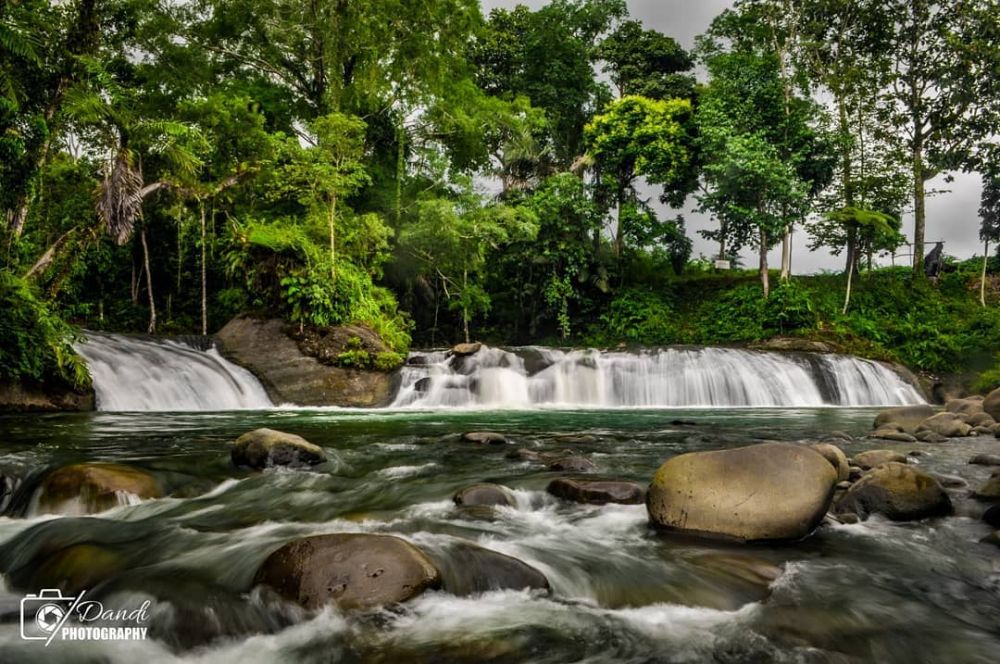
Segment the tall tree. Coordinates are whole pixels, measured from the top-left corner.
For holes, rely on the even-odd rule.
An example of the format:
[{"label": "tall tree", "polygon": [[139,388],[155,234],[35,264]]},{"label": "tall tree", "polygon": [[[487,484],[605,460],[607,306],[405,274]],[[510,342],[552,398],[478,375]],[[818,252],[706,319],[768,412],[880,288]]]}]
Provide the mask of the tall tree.
[{"label": "tall tree", "polygon": [[601,37],[607,33],[615,21],[625,16],[625,3],[621,0],[555,0],[535,12],[521,4],[511,10],[494,9],[487,24],[470,47],[469,59],[474,68],[476,82],[486,93],[510,101],[521,95],[529,99],[532,105],[545,111],[548,122],[548,135],[556,162],[564,170],[583,152],[583,127],[609,97],[608,91],[595,77],[593,67]]},{"label": "tall tree", "polygon": [[638,21],[626,21],[620,25],[601,43],[596,52],[620,97],[635,95],[656,99],[690,98],[694,96],[695,79],[690,73],[694,64],[693,59],[674,39],[654,30],[645,30]]},{"label": "tall tree", "polygon": [[705,235],[725,242],[732,250],[752,243],[759,251],[760,272],[765,298],[769,293],[767,252],[785,233],[789,225],[805,216],[815,192],[828,177],[828,146],[821,131],[816,130],[816,108],[809,100],[796,97],[786,98],[777,56],[751,52],[724,52],[709,56],[707,62],[711,77],[709,87],[701,94],[697,118],[704,169],[705,191],[700,197],[702,208],[715,214],[720,222],[720,229]]},{"label": "tall tree", "polygon": [[612,103],[585,128],[587,152],[598,172],[613,184],[613,202],[618,212],[614,242],[616,255],[621,256],[632,225],[650,220],[651,210],[639,204],[635,181],[643,177],[648,183],[662,186],[666,202],[679,206],[694,189],[697,181],[693,112],[690,100],[655,100],[638,96],[630,96]]},{"label": "tall tree", "polygon": [[994,245],[1000,244],[1000,175],[991,172],[983,173],[983,188],[979,212],[981,220],[980,238],[984,243],[984,255],[980,289],[980,299],[982,306],[986,307],[986,287],[987,265],[989,258],[989,250],[991,241]]},{"label": "tall tree", "polygon": [[888,81],[878,98],[881,112],[891,127],[904,135],[912,174],[912,198],[914,213],[913,266],[915,274],[923,275],[926,226],[926,186],[928,181],[949,170],[968,167],[983,137],[994,133],[1000,112],[1000,50],[995,46],[1000,35],[1000,3],[995,0],[888,0],[879,4],[888,22],[886,39],[878,44],[874,57],[885,58]]}]

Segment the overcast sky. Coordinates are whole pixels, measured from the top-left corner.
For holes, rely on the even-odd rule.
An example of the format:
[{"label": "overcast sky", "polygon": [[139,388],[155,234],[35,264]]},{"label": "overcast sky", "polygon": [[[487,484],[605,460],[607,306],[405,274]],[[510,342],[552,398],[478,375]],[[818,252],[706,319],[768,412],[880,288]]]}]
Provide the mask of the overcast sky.
[{"label": "overcast sky", "polygon": [[[978,175],[955,174],[955,181],[946,185],[943,180],[929,182],[928,189],[949,190],[927,199],[927,241],[944,240],[947,253],[962,258],[983,254],[978,238],[978,211],[981,186]],[[714,17],[733,3],[728,0],[628,0],[631,16],[650,28],[655,29],[675,38],[686,48],[693,46],[695,37],[705,31]],[[795,233],[793,267],[795,273],[810,273],[825,270],[843,270],[843,259],[829,255],[825,251],[809,252],[807,248],[808,238],[806,231],[800,230]],[[706,216],[689,209],[684,211],[689,234],[694,242],[694,254],[714,255],[718,246],[705,240],[695,231],[715,226]],[[485,13],[496,7],[510,8],[522,3],[535,9],[546,4],[544,0],[483,0],[482,5]],[[908,238],[912,237],[912,213],[904,216],[904,232]],[[753,251],[744,251],[744,261],[747,266],[757,265]],[[780,247],[772,252],[769,259],[772,265],[780,265]],[[898,262],[910,262],[907,256]],[[899,252],[908,252],[904,246]],[[888,258],[882,263],[889,264]]]}]

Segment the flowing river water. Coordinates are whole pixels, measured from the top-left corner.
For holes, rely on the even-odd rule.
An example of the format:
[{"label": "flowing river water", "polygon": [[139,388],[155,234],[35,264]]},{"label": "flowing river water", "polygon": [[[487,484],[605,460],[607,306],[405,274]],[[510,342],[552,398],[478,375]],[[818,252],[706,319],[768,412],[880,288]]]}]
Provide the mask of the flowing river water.
[{"label": "flowing river water", "polygon": [[[597,475],[648,483],[659,464],[675,454],[774,440],[806,442],[844,431],[855,439],[839,442],[849,455],[873,447],[902,451],[925,471],[959,476],[975,487],[990,470],[966,463],[973,454],[999,451],[994,438],[967,438],[940,444],[865,441],[875,408],[642,408],[305,410],[277,407],[264,410],[0,416],[0,470],[5,516],[0,517],[0,662],[239,662],[602,662],[996,662],[1000,654],[1000,551],[978,541],[991,530],[978,519],[985,506],[968,498],[969,487],[950,488],[957,515],[905,524],[874,519],[855,525],[824,525],[802,543],[745,546],[664,536],[649,529],[644,505],[589,506],[557,500],[544,491],[556,474],[539,464],[507,457],[516,448],[583,454],[597,465]],[[447,568],[455,544],[469,542],[516,557],[546,574],[552,592],[502,591],[463,595],[432,591],[397,607],[359,614],[295,609],[253,586],[255,570],[280,545],[299,536],[348,532],[396,534],[424,548]],[[19,610],[24,594],[44,588],[55,577],[74,580],[109,607],[150,601],[150,638],[143,641],[30,642],[20,639]],[[97,461],[128,464],[152,473],[166,489],[166,498],[123,503],[97,515],[41,514],[30,497],[43,472],[66,464]],[[235,437],[260,426],[296,433],[324,448],[330,460],[310,470],[253,472],[233,467],[228,453]],[[514,488],[518,504],[485,512],[459,509],[450,498],[457,489],[486,480]],[[481,446],[460,441],[461,432],[486,429],[508,435],[511,446]],[[71,546],[87,555],[58,557]]]}]

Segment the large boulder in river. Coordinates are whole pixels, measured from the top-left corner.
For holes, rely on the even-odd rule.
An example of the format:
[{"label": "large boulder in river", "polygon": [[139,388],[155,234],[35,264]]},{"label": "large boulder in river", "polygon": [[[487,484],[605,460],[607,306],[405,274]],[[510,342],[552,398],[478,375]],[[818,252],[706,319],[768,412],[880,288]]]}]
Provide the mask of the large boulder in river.
[{"label": "large boulder in river", "polygon": [[982,403],[983,410],[1000,423],[1000,388],[997,388],[989,393],[985,398]]},{"label": "large boulder in river", "polygon": [[643,487],[633,482],[610,480],[560,478],[550,482],[547,488],[547,493],[563,499],[581,503],[596,504],[618,503],[623,504],[642,504],[645,500],[645,491]]},{"label": "large boulder in river", "polygon": [[810,444],[810,448],[816,451],[829,461],[836,471],[838,476],[838,481],[843,481],[848,479],[850,470],[848,458],[844,452],[838,447],[829,443]]},{"label": "large boulder in river", "polygon": [[965,416],[957,413],[947,412],[942,412],[926,419],[919,424],[917,428],[918,434],[924,431],[930,431],[942,436],[950,438],[968,436],[972,428],[965,420]]},{"label": "large boulder in river", "polygon": [[838,502],[833,511],[838,514],[855,514],[863,519],[873,514],[879,514],[898,522],[951,514],[953,510],[951,501],[941,484],[932,476],[912,466],[895,462],[888,462],[874,468],[854,484]]},{"label": "large boulder in river", "polygon": [[241,435],[236,441],[231,451],[231,457],[234,464],[259,469],[274,466],[298,466],[315,465],[326,461],[326,455],[322,448],[297,435],[265,428],[261,428]]},{"label": "large boulder in river", "polygon": [[254,583],[271,587],[283,597],[312,610],[333,602],[344,610],[364,609],[399,603],[415,597],[428,589],[439,587],[441,580],[439,571],[423,551],[402,539],[393,536],[351,533],[307,537],[290,542],[271,554],[257,571]]},{"label": "large boulder in river", "polygon": [[43,512],[74,514],[97,513],[135,500],[161,497],[162,493],[158,482],[151,474],[139,469],[119,464],[87,463],[66,466],[53,471],[43,479],[38,490],[38,509]]},{"label": "large boulder in river", "polygon": [[907,457],[901,453],[888,450],[869,450],[855,455],[852,459],[853,464],[863,470],[868,470],[884,463],[892,462],[907,463]]},{"label": "large boulder in river", "polygon": [[476,443],[486,445],[506,445],[509,441],[507,437],[502,434],[494,432],[478,431],[464,433],[461,437],[463,441]]},{"label": "large boulder in river", "polygon": [[810,533],[822,520],[831,501],[838,475],[832,465],[821,455],[808,447],[778,443],[769,443],[733,449],[683,454],[667,461],[657,471],[647,493],[647,506],[652,525],[665,529],[746,541],[801,539]]},{"label": "large boulder in river", "polygon": [[[217,335],[220,350],[224,356],[255,374],[276,404],[288,403],[305,406],[373,407],[390,404],[399,380],[392,374],[378,371],[334,366],[336,345],[330,339],[344,340],[345,345],[353,338],[361,339],[368,354],[378,354],[378,348],[385,348],[371,330],[358,326],[325,329],[325,335],[309,329],[305,335],[298,335],[298,329],[278,320],[266,320],[249,317],[237,317],[230,321]],[[301,336],[298,341],[292,335]]]},{"label": "large boulder in river", "polygon": [[921,422],[934,415],[935,411],[930,405],[922,404],[923,405],[908,406],[893,408],[882,411],[876,416],[873,427],[874,430],[894,428],[889,425],[896,425],[900,430],[913,434]]}]

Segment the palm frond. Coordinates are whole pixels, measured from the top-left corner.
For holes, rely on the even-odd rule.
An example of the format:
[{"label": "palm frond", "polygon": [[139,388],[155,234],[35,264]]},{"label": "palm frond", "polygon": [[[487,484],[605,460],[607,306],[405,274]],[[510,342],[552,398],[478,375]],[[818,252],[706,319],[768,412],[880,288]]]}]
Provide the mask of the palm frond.
[{"label": "palm frond", "polygon": [[105,170],[105,175],[99,187],[96,207],[97,212],[109,235],[116,244],[123,245],[130,239],[134,232],[136,220],[142,216],[142,192],[143,179],[139,169],[135,167],[133,154],[128,149],[120,149],[114,158],[110,160]]}]

